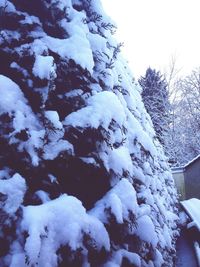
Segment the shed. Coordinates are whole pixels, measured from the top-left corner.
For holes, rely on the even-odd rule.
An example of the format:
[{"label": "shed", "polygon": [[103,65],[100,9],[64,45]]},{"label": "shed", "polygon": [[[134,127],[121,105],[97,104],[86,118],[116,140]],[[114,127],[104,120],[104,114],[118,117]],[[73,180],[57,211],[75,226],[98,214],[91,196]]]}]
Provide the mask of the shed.
[{"label": "shed", "polygon": [[183,200],[187,199],[194,198],[200,199],[200,153],[199,155],[185,165],[186,166],[172,168],[172,172],[175,182],[178,192],[180,195],[180,199]]}]

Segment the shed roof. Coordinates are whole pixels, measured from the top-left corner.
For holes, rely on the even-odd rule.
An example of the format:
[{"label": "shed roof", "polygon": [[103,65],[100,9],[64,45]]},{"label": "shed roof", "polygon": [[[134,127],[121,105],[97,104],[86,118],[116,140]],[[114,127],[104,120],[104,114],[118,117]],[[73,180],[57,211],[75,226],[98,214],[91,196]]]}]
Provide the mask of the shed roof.
[{"label": "shed roof", "polygon": [[186,168],[197,160],[200,159],[200,154],[198,155],[184,166],[184,168]]},{"label": "shed roof", "polygon": [[188,214],[192,221],[192,224],[190,222],[191,227],[192,225],[194,226],[200,231],[200,200],[195,198],[192,198],[192,199],[181,201],[181,204],[185,210],[187,214]]},{"label": "shed roof", "polygon": [[190,166],[192,164],[199,159],[200,161],[200,154],[198,155],[193,159],[183,166],[176,167],[172,167],[171,169],[173,174],[174,173],[184,172],[186,168]]},{"label": "shed roof", "polygon": [[184,171],[184,167],[175,167],[171,168],[172,173],[180,173]]}]

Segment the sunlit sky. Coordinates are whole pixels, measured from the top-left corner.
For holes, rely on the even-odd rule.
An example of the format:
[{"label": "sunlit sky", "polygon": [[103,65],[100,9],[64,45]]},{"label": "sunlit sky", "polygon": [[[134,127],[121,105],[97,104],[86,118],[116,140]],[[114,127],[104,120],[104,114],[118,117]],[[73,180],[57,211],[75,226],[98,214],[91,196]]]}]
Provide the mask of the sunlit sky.
[{"label": "sunlit sky", "polygon": [[189,74],[191,70],[200,65],[200,0],[102,0],[103,5],[106,12],[116,23],[118,27],[116,38],[124,43],[123,53],[126,59],[128,60],[134,75],[137,77],[144,74],[148,66],[163,71],[168,67],[172,57],[176,58],[176,65],[183,75]]}]

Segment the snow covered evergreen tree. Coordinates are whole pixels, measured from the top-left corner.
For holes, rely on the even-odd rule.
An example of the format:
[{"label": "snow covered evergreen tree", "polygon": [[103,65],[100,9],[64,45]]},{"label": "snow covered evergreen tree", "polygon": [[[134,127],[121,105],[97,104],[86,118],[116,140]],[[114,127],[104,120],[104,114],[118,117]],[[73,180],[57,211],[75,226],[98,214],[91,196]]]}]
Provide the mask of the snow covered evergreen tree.
[{"label": "snow covered evergreen tree", "polygon": [[104,13],[99,0],[16,0],[10,1],[0,0],[0,138],[0,212],[1,216],[0,247],[0,266],[20,267],[31,266],[48,267],[65,266],[105,266],[173,266],[175,253],[175,243],[177,232],[176,190],[162,148],[157,140],[152,124],[141,100],[140,89],[134,82],[126,63],[120,55],[120,45],[116,43],[112,36],[115,29],[114,25]]},{"label": "snow covered evergreen tree", "polygon": [[167,83],[165,79],[160,72],[153,69],[149,67],[146,71],[145,76],[139,79],[139,83],[143,89],[142,94],[142,98],[145,106],[151,118],[158,138],[161,143],[165,148],[167,153],[167,134],[169,126],[170,118],[170,105],[167,87]]}]

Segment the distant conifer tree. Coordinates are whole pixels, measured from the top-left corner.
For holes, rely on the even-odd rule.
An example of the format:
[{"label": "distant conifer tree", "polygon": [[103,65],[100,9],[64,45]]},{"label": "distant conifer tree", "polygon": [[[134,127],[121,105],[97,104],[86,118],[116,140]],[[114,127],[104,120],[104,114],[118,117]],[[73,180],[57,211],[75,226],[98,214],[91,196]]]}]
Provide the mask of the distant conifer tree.
[{"label": "distant conifer tree", "polygon": [[146,72],[145,76],[140,78],[139,80],[139,84],[140,84],[143,90],[142,91],[142,98],[147,111],[149,114],[152,120],[154,128],[156,132],[158,138],[162,145],[167,149],[165,146],[166,144],[167,135],[169,127],[170,117],[170,106],[168,90],[167,83],[165,79],[162,74],[158,71],[149,67],[146,71]]}]

